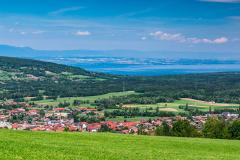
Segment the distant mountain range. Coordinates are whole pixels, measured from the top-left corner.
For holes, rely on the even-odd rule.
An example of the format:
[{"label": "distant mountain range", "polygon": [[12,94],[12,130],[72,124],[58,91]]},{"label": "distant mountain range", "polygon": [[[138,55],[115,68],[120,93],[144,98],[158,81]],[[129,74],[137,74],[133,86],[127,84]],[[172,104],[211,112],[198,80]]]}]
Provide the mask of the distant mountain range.
[{"label": "distant mountain range", "polygon": [[138,55],[141,57],[142,54],[143,56],[143,52],[139,51],[123,50],[111,50],[107,51],[87,50],[36,50],[29,47],[18,47],[6,45],[0,45],[0,56],[18,57],[33,58],[37,58],[56,57],[86,57],[86,56],[90,57],[94,56],[95,57],[100,57],[104,56],[109,57],[131,57],[131,55],[134,57],[133,55]]},{"label": "distant mountain range", "polygon": [[225,54],[223,55],[219,54],[219,57],[211,57],[215,54],[197,54],[202,56],[201,57],[197,57],[192,53],[181,54],[176,52],[150,52],[127,50],[111,50],[107,51],[87,50],[68,50],[64,51],[56,50],[37,50],[27,47],[17,47],[5,45],[0,45],[0,56],[16,57],[27,58],[51,62],[73,66],[80,67],[92,71],[94,71],[115,74],[132,75],[155,75],[178,74],[198,73],[219,72],[240,71],[240,58],[238,59],[234,53],[235,59],[231,54],[227,54],[229,58],[222,59],[227,56]]},{"label": "distant mountain range", "polygon": [[193,52],[161,51],[148,51],[126,50],[74,50],[36,50],[29,47],[18,47],[6,45],[0,45],[0,56],[21,57],[29,58],[58,57],[114,57],[135,58],[148,58],[181,59],[211,59],[234,60],[239,59],[240,61],[240,54],[234,53],[225,53],[227,52],[221,53],[207,53]]}]

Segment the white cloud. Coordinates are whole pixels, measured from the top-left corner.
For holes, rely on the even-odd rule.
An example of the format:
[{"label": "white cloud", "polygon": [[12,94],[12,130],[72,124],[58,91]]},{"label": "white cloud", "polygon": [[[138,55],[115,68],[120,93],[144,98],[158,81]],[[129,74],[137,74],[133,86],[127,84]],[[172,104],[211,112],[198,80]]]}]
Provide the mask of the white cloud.
[{"label": "white cloud", "polygon": [[26,35],[27,33],[23,31],[21,31],[20,34],[22,35]]},{"label": "white cloud", "polygon": [[197,44],[201,43],[214,44],[223,44],[228,42],[229,41],[228,38],[224,37],[220,37],[215,39],[203,38],[191,37],[187,37],[179,33],[175,34],[168,33],[160,31],[158,31],[150,33],[150,36],[154,37],[156,39],[168,41],[174,41],[182,43],[190,43]]},{"label": "white cloud", "polygon": [[156,38],[161,40],[174,41],[181,41],[185,39],[182,35],[178,33],[179,34],[174,34],[166,33],[161,31],[157,31],[157,32],[150,33],[150,36],[152,36]]},{"label": "white cloud", "polygon": [[80,36],[90,36],[92,34],[88,31],[77,31],[75,34],[75,35]]},{"label": "white cloud", "polygon": [[12,28],[8,29],[9,34],[10,33],[14,33],[22,35],[31,34],[37,35],[38,34],[42,34],[46,32],[46,31],[41,30],[31,31],[23,31]]},{"label": "white cloud", "polygon": [[45,33],[45,31],[39,30],[35,31],[33,31],[32,34],[41,34]]},{"label": "white cloud", "polygon": [[198,0],[201,1],[206,2],[210,2],[223,3],[239,3],[240,1],[240,0]]},{"label": "white cloud", "polygon": [[219,44],[226,43],[228,42],[228,38],[224,37],[220,37],[222,38],[218,38],[214,40],[213,39],[213,43]]},{"label": "white cloud", "polygon": [[84,7],[79,6],[75,7],[64,8],[48,13],[51,15],[56,15],[63,14],[67,12],[77,11],[86,8]]},{"label": "white cloud", "polygon": [[141,37],[141,40],[146,40],[148,38],[144,36],[145,37]]}]

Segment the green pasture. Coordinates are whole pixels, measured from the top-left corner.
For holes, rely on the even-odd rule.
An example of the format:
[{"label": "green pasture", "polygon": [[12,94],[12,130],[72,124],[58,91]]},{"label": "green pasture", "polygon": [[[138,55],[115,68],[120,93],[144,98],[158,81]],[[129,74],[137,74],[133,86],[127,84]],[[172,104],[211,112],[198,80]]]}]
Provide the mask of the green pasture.
[{"label": "green pasture", "polygon": [[167,103],[149,104],[133,104],[125,105],[125,107],[137,107],[142,109],[151,108],[155,109],[155,108],[159,107],[160,109],[160,110],[165,108],[171,108],[177,111],[174,112],[183,112],[183,110],[178,108],[180,105],[184,105],[188,104],[189,106],[193,106],[198,108],[203,111],[208,111],[210,106],[213,109],[221,109],[230,108],[232,109],[239,108],[239,105],[237,104],[226,104],[226,103],[221,104],[215,103],[217,104],[207,104],[207,102],[197,102],[193,100],[189,100],[182,99],[178,100],[177,100],[171,103]]},{"label": "green pasture", "polygon": [[70,106],[73,107],[72,104],[74,101],[74,100],[89,101],[89,104],[83,104],[83,106],[87,107],[91,107],[91,102],[92,104],[95,100],[99,99],[102,99],[111,97],[116,96],[124,96],[133,94],[137,94],[136,92],[132,91],[127,91],[125,92],[114,92],[106,94],[94,96],[78,97],[73,97],[61,98],[57,98],[57,100],[49,99],[47,99],[39,101],[34,101],[34,103],[41,105],[47,105],[56,106],[60,103],[68,102],[72,105]]},{"label": "green pasture", "polygon": [[126,135],[103,133],[54,133],[40,132],[20,131],[0,130],[0,160],[236,160],[240,159],[240,141],[196,138],[159,137]]}]

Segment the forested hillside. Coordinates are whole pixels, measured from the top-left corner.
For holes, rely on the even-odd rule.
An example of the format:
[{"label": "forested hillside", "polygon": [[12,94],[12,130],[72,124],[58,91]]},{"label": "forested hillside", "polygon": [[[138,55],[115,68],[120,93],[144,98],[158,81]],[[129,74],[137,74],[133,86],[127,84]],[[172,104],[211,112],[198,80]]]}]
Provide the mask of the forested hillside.
[{"label": "forested hillside", "polygon": [[1,90],[0,92],[1,98],[19,98],[28,96],[31,97],[35,97],[44,95],[49,96],[59,96],[63,97],[74,96],[81,96],[102,94],[104,93],[111,92],[115,88],[108,88],[108,86],[103,87],[105,83],[104,81],[111,81],[114,77],[110,75],[103,74],[85,71],[85,70],[78,68],[71,67],[63,65],[27,59],[0,57],[0,86]]},{"label": "forested hillside", "polygon": [[71,97],[95,95],[126,90],[139,92],[144,94],[131,95],[110,99],[112,103],[154,103],[170,101],[180,98],[191,98],[210,101],[233,103],[240,103],[239,99],[240,89],[240,73],[220,73],[198,74],[168,76],[146,77],[116,76],[86,71],[82,69],[63,65],[26,59],[0,57],[0,99],[17,99],[25,97]]}]

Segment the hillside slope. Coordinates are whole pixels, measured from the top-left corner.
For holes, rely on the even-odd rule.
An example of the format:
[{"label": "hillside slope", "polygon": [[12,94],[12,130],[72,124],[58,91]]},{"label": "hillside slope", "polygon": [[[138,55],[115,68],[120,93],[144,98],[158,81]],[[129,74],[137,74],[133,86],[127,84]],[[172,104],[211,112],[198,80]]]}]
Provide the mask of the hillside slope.
[{"label": "hillside slope", "polygon": [[116,134],[98,134],[76,133],[55,133],[33,132],[14,131],[0,130],[0,154],[0,159],[17,160],[15,159],[34,160],[39,160],[43,159],[48,160],[57,160],[61,159],[68,160],[73,160],[77,159],[86,160],[100,160],[98,159],[107,160],[136,160],[134,159],[143,160],[171,160],[175,159],[182,160],[232,160],[240,159],[240,141],[221,140],[184,138],[164,137],[133,136],[120,135]]},{"label": "hillside slope", "polygon": [[0,57],[0,98],[17,98],[29,96],[34,97],[41,95],[54,96],[79,96],[94,95],[99,94],[108,93],[108,90],[100,90],[103,86],[102,81],[113,80],[114,76],[93,72],[90,72],[83,69],[69,66],[46,62],[39,61],[35,60],[5,57]]},{"label": "hillside slope", "polygon": [[169,102],[181,98],[190,98],[207,101],[213,101],[221,103],[240,103],[239,95],[240,91],[240,72],[217,73],[199,74],[179,75],[148,77],[142,77],[120,76],[104,74],[102,73],[90,72],[80,68],[52,63],[26,59],[4,57],[0,57],[0,99],[16,99],[26,97],[36,97],[40,96],[57,97],[69,97],[88,96],[104,94],[112,92],[127,91],[134,91],[144,93],[140,95],[121,99],[119,103],[136,103],[136,100],[142,104],[165,102]]}]

